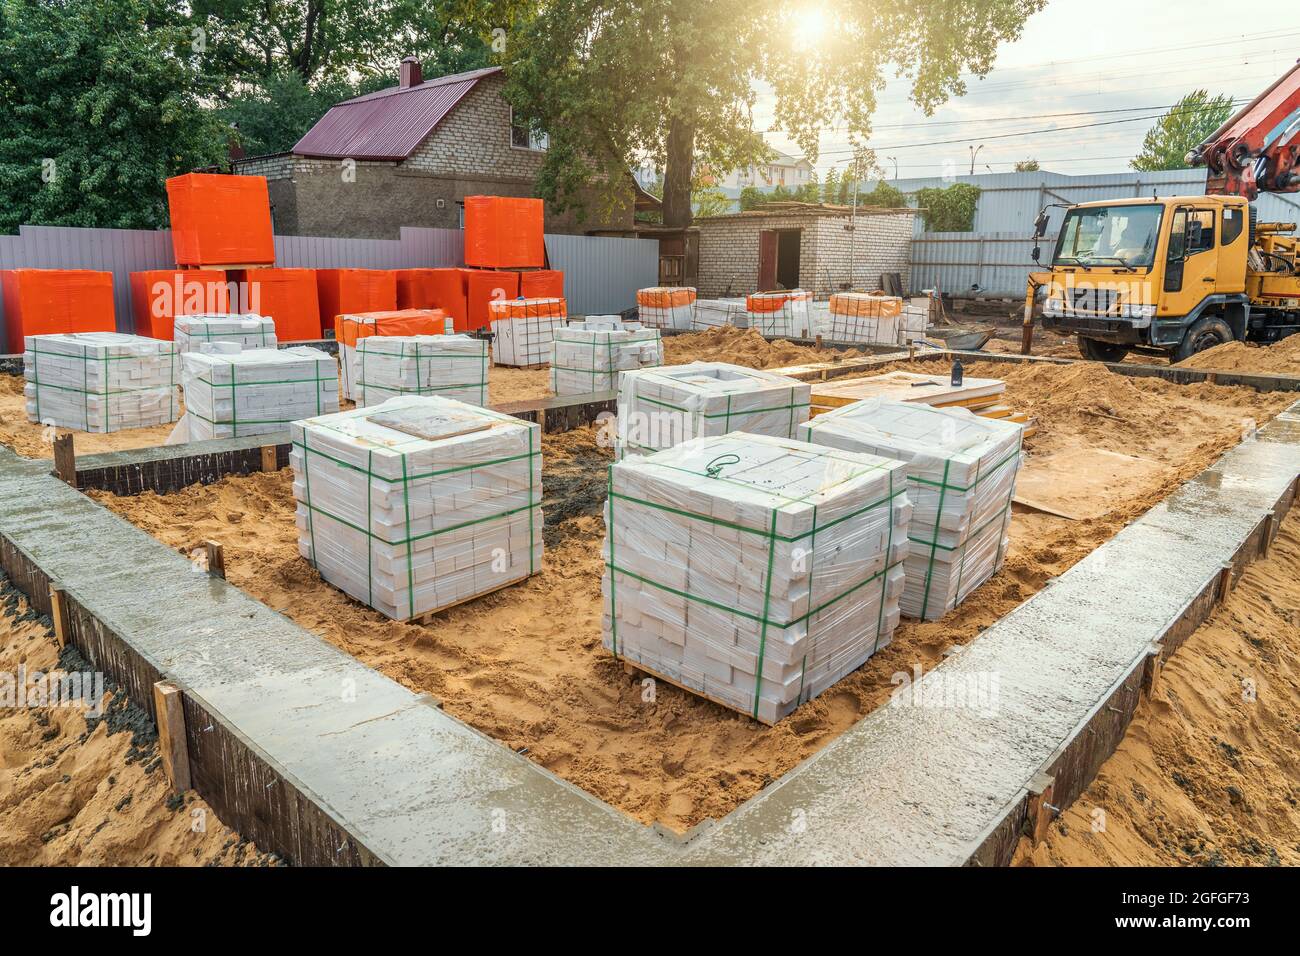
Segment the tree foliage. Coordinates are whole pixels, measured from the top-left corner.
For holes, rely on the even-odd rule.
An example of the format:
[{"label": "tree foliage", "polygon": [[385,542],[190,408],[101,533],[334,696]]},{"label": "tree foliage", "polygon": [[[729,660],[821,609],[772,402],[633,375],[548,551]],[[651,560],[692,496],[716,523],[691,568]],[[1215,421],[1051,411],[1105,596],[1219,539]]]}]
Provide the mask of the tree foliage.
[{"label": "tree foliage", "polygon": [[1040,163],[1036,159],[1028,158],[1027,159],[1016,162],[1014,166],[1014,172],[1035,172],[1041,169]]},{"label": "tree foliage", "polygon": [[392,85],[392,77],[372,76],[355,85],[342,78],[323,79],[310,86],[298,74],[290,72],[260,80],[219,108],[218,115],[231,130],[234,138],[249,156],[288,151],[334,105],[346,99]]},{"label": "tree foliage", "polygon": [[152,229],[165,223],[164,179],[219,160],[226,150],[226,132],[203,102],[215,85],[192,46],[193,38],[179,4],[171,0],[0,0],[0,232],[12,232],[25,223]]},{"label": "tree foliage", "polygon": [[1143,171],[1182,169],[1187,167],[1186,155],[1197,146],[1231,116],[1233,109],[1232,98],[1225,95],[1210,97],[1206,90],[1198,89],[1186,95],[1155,123],[1145,136],[1141,151],[1130,163],[1133,169]]},{"label": "tree foliage", "polygon": [[512,31],[506,57],[508,96],[518,112],[546,128],[552,138],[538,187],[561,208],[590,206],[587,186],[597,182],[605,207],[612,206],[626,170],[639,155],[650,154],[665,172],[665,223],[689,224],[691,172],[696,161],[718,169],[732,169],[760,161],[767,151],[750,119],[756,81],[768,84],[775,94],[775,122],[814,163],[818,156],[818,131],[835,121],[843,122],[857,143],[865,141],[886,75],[898,74],[911,80],[913,101],[927,113],[966,88],[963,73],[983,75],[991,69],[998,44],[1018,36],[1026,19],[1046,4],[1039,0],[841,0],[833,9],[834,25],[807,50],[795,42],[788,5],[771,0],[553,0],[526,13]]},{"label": "tree foliage", "polygon": [[918,206],[922,209],[926,231],[941,232],[966,232],[974,229],[974,221],[981,189],[969,183],[955,183],[945,188],[927,188],[919,190],[916,195]]},{"label": "tree foliage", "polygon": [[870,192],[859,192],[858,204],[866,206],[877,206],[889,208],[898,208],[905,207],[907,203],[904,195],[901,191],[885,182],[879,181]]}]

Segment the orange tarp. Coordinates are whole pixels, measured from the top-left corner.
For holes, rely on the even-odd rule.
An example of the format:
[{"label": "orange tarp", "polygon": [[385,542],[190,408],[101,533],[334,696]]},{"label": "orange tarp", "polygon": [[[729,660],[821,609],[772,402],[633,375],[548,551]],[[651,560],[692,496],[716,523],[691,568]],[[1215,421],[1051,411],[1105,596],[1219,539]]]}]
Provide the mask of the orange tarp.
[{"label": "orange tarp", "polygon": [[23,352],[24,336],[59,333],[116,331],[112,276],[109,272],[82,270],[17,269],[0,271],[0,294],[3,298],[3,311],[8,353]]},{"label": "orange tarp", "polygon": [[265,177],[192,173],[168,179],[166,183],[174,253],[178,265],[208,266],[268,264],[275,263],[275,254],[268,188]]},{"label": "orange tarp", "polygon": [[494,300],[489,305],[490,318],[494,321],[509,319],[543,317],[567,318],[567,304],[565,299],[561,298],[509,299]]},{"label": "orange tarp", "polygon": [[318,269],[316,273],[319,304],[321,333],[332,326],[337,315],[352,313],[394,311],[397,307],[397,285],[394,270],[354,269]]},{"label": "orange tarp", "polygon": [[565,295],[564,284],[564,272],[556,270],[539,270],[528,272],[520,272],[519,294],[526,298],[561,298]]},{"label": "orange tarp", "polygon": [[430,289],[432,307],[441,309],[451,316],[457,332],[471,331],[468,321],[467,279],[470,270],[455,268],[438,268],[429,270],[428,284]]},{"label": "orange tarp", "polygon": [[787,302],[799,300],[812,300],[812,294],[801,290],[790,290],[790,291],[759,293],[751,294],[746,297],[746,309],[752,313],[770,313],[779,312],[784,309]]},{"label": "orange tarp", "polygon": [[434,300],[433,279],[434,270],[430,268],[394,269],[396,285],[396,306],[398,310],[435,308],[439,304]]},{"label": "orange tarp", "polygon": [[244,270],[231,273],[232,280],[240,283],[238,309],[241,314],[255,313],[273,319],[277,337],[281,342],[314,340],[322,338],[316,279],[313,269],[272,268]]},{"label": "orange tarp", "polygon": [[518,296],[519,282],[519,273],[507,271],[478,271],[466,270],[468,310],[466,325],[468,331],[486,329],[491,319],[489,311],[489,303],[507,299],[514,299]]},{"label": "orange tarp", "polygon": [[202,314],[224,314],[230,312],[229,291],[225,272],[220,270],[195,270],[173,271],[160,270],[130,273],[130,295],[135,334],[172,341],[175,316]]},{"label": "orange tarp", "polygon": [[404,310],[337,315],[335,319],[335,337],[339,343],[353,348],[360,339],[376,335],[387,336],[440,335],[446,333],[446,313],[439,309],[408,309]]},{"label": "orange tarp", "polygon": [[467,196],[464,200],[464,260],[467,265],[494,268],[525,267],[542,267],[546,264],[543,225],[543,201],[538,199],[491,196]]},{"label": "orange tarp", "polygon": [[696,289],[691,287],[652,287],[638,290],[636,297],[638,306],[657,308],[671,308],[689,305],[696,301]]},{"label": "orange tarp", "polygon": [[866,317],[891,318],[902,314],[903,302],[900,297],[888,296],[881,289],[871,293],[838,293],[831,296],[829,302],[829,310],[831,314]]}]

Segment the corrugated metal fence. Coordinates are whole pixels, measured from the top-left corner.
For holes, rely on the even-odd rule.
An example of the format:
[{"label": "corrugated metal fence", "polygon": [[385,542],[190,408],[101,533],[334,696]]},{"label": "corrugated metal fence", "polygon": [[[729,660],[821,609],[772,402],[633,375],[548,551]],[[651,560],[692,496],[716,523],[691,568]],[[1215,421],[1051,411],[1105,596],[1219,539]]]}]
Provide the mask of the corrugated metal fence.
[{"label": "corrugated metal fence", "polygon": [[[1030,257],[1034,221],[1039,211],[1052,202],[1068,204],[1145,196],[1202,195],[1205,188],[1205,170],[1194,169],[1154,172],[1132,171],[1106,175],[1072,176],[1048,172],[1008,173],[957,177],[955,181],[972,183],[981,189],[973,231],[961,233],[923,232],[919,216],[912,254],[912,284],[915,289],[934,288],[959,296],[1023,297],[1027,273],[1036,267]],[[1300,218],[1300,202],[1293,198],[1269,194],[1255,201],[1260,221],[1294,221]],[[950,185],[952,181],[930,178],[889,181],[914,201],[919,189]],[[1050,208],[1047,234],[1042,242],[1045,263],[1063,216],[1061,208]]]},{"label": "corrugated metal fence", "polygon": [[[170,230],[130,230],[37,226],[22,226],[17,236],[0,236],[0,269],[27,268],[91,269],[113,273],[117,328],[130,331],[129,273],[174,267]],[[546,242],[552,266],[565,272],[565,292],[571,314],[597,314],[617,312],[635,305],[635,290],[657,284],[658,252],[656,241],[557,235],[547,235]],[[286,268],[386,268],[450,267],[463,265],[463,231],[457,230],[403,227],[397,240],[276,236],[277,265]],[[4,341],[3,306],[0,302],[0,342]]]}]

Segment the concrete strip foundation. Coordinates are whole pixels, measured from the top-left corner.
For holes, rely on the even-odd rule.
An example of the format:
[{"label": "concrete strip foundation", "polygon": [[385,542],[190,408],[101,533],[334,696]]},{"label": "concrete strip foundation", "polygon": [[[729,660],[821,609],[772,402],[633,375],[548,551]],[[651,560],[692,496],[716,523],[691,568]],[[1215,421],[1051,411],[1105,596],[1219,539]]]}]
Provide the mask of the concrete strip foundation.
[{"label": "concrete strip foundation", "polygon": [[[1054,775],[1052,803],[1064,807],[1082,791],[1129,725],[1151,646],[1162,641],[1167,655],[1210,614],[1223,564],[1239,568],[1254,558],[1295,498],[1300,465],[1299,402],[919,681],[922,705],[884,706],[721,821],[701,826],[684,842],[664,837],[507,750],[227,584],[194,571],[184,558],[49,475],[49,463],[28,461],[0,449],[0,564],[39,609],[49,611],[48,588],[55,581],[69,595],[71,640],[96,665],[151,711],[153,682],[164,677],[182,688],[194,785],[225,822],[266,849],[308,864],[436,863],[773,864],[781,863],[1000,864],[1008,862],[1022,828],[1036,809],[1031,791],[1044,774]],[[965,707],[924,707],[926,697],[949,686],[990,689],[996,677],[996,695]]]}]

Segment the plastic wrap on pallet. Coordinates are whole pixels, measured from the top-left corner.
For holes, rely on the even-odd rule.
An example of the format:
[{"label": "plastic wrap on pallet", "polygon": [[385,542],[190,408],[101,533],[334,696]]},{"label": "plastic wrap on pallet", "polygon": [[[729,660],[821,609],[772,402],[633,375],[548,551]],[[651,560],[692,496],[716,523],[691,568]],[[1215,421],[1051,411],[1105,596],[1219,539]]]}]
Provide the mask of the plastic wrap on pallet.
[{"label": "plastic wrap on pallet", "polygon": [[402,395],[437,395],[481,406],[488,404],[488,342],[461,334],[406,336],[370,336],[360,339],[356,348],[356,402],[359,407],[373,406]]},{"label": "plastic wrap on pallet", "polygon": [[1023,429],[1020,424],[977,416],[962,408],[937,408],[916,403],[869,399],[826,412],[800,427],[800,438],[819,445],[889,457],[906,462],[909,492],[915,508],[909,533],[912,545],[906,564],[906,585],[901,604],[905,616],[933,620],[941,618],[996,572],[1005,558],[1012,499],[1021,456]]},{"label": "plastic wrap on pallet", "polygon": [[811,385],[775,373],[723,363],[698,362],[643,371],[622,372],[618,382],[616,456],[620,459],[630,454],[646,454],[674,446],[692,438],[721,435],[733,430],[784,438],[795,438],[797,426],[809,418]]},{"label": "plastic wrap on pallet", "polygon": [[540,426],[452,399],[434,396],[402,396],[377,405],[292,423],[291,461],[300,553],[313,564],[324,580],[392,619],[407,620],[457,604],[523,579],[541,569],[543,542]]},{"label": "plastic wrap on pallet", "polygon": [[567,306],[564,298],[528,299],[519,298],[498,300],[489,303],[493,341],[493,358],[497,365],[522,366],[548,364],[552,361],[554,334],[565,325],[567,318]]},{"label": "plastic wrap on pallet", "polygon": [[876,456],[834,450],[801,442],[735,432],[721,436],[694,439],[658,454],[617,463],[611,468],[605,518],[602,633],[604,646],[618,657],[678,685],[771,725],[857,668],[890,641],[899,619],[911,507],[903,463]]},{"label": "plastic wrap on pallet", "polygon": [[693,326],[693,319],[696,301],[696,289],[691,287],[653,287],[637,290],[638,320],[648,328],[690,330]]},{"label": "plastic wrap on pallet", "polygon": [[830,325],[828,336],[833,341],[885,345],[900,345],[903,306],[901,298],[875,293],[850,292],[831,295],[829,302],[829,315]]},{"label": "plastic wrap on pallet", "polygon": [[812,293],[799,289],[757,293],[746,296],[746,309],[750,327],[758,330],[763,336],[771,338],[809,338],[811,334],[810,308],[812,300]]},{"label": "plastic wrap on pallet", "polygon": [[173,332],[178,352],[182,354],[199,351],[204,343],[222,343],[235,344],[245,349],[262,348],[275,348],[278,343],[273,320],[259,315],[197,314],[193,315],[180,315],[175,318]]},{"label": "plastic wrap on pallet", "polygon": [[6,351],[16,353],[24,349],[24,338],[31,336],[65,333],[113,332],[115,328],[115,312],[112,273],[86,270],[30,269],[0,269],[0,298],[3,304],[3,324],[7,340]]},{"label": "plastic wrap on pallet", "polygon": [[442,309],[406,309],[393,311],[376,311],[337,315],[334,320],[335,337],[338,344],[341,380],[344,398],[354,401],[358,401],[359,360],[357,352],[358,341],[374,336],[453,335],[453,319]]},{"label": "plastic wrap on pallet", "polygon": [[696,302],[692,322],[692,329],[699,331],[723,327],[747,328],[750,324],[745,299],[729,298],[708,300],[701,299]]},{"label": "plastic wrap on pallet", "polygon": [[620,372],[660,366],[663,362],[661,335],[659,329],[644,329],[636,330],[575,328],[571,327],[556,330],[554,337],[554,354],[551,370],[551,388],[555,395],[572,395],[614,390],[617,385]]},{"label": "plastic wrap on pallet", "polygon": [[29,421],[88,432],[104,433],[165,424],[176,420],[182,410],[178,390],[180,371],[175,342],[109,332],[78,333],[29,336],[24,341],[25,408]]},{"label": "plastic wrap on pallet", "polygon": [[931,306],[929,297],[912,297],[903,307],[901,317],[898,344],[905,346],[924,338],[930,324]]},{"label": "plastic wrap on pallet", "polygon": [[214,343],[182,356],[186,434],[189,441],[252,436],[283,431],[291,421],[339,411],[338,364],[330,354],[307,346],[243,349],[235,343]]}]

